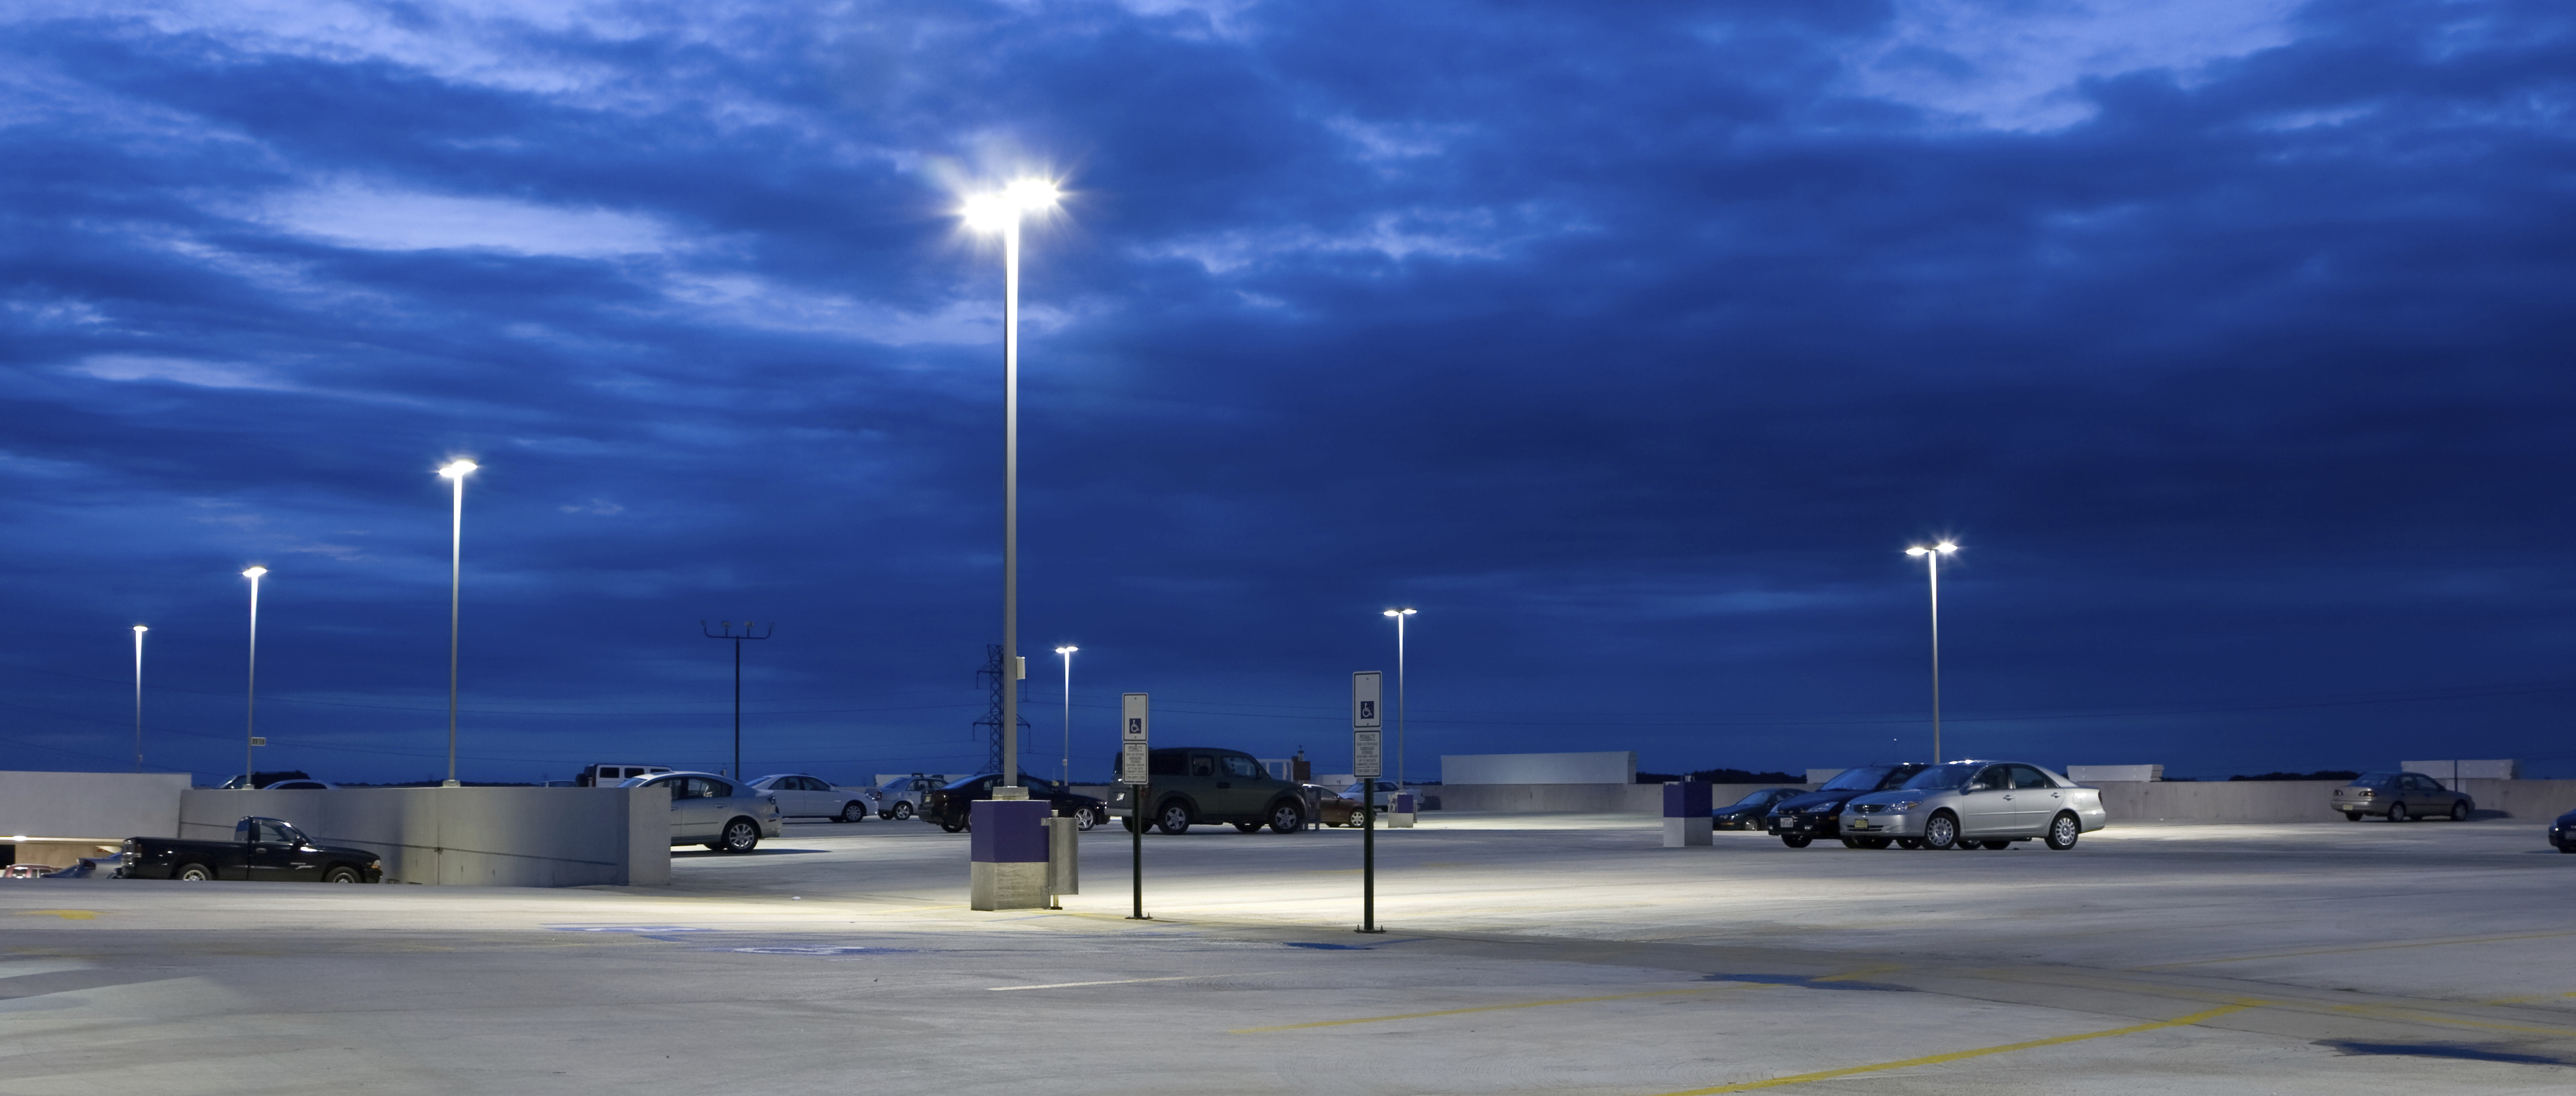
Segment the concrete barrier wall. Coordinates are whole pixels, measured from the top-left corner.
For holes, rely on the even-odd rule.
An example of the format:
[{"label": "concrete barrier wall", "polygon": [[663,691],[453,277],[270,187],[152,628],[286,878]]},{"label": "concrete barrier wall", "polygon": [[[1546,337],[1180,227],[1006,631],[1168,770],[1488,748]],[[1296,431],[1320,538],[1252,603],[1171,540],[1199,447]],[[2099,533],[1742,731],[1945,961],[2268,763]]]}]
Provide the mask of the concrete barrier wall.
[{"label": "concrete barrier wall", "polygon": [[1570,784],[1593,783],[1617,785],[1633,784],[1636,774],[1636,751],[1607,751],[1601,752],[1467,755],[1442,755],[1441,778],[1445,785],[1534,784]]},{"label": "concrete barrier wall", "polygon": [[118,841],[134,836],[174,837],[178,832],[182,793],[189,789],[189,774],[143,774],[0,771],[0,840],[12,835]]},{"label": "concrete barrier wall", "polygon": [[225,841],[241,816],[266,816],[288,820],[318,843],[367,849],[382,857],[388,882],[495,886],[666,885],[670,880],[670,809],[666,789],[471,787],[256,791],[200,789],[184,792],[178,808],[178,837]]},{"label": "concrete barrier wall", "polygon": [[[1662,815],[1662,788],[1661,784],[1585,784],[1498,784],[1464,785],[1447,784],[1421,789],[1426,794],[1440,797],[1443,811],[1560,812]],[[1765,784],[1712,784],[1712,802],[1718,806],[1728,805],[1758,789],[1793,785]]]}]

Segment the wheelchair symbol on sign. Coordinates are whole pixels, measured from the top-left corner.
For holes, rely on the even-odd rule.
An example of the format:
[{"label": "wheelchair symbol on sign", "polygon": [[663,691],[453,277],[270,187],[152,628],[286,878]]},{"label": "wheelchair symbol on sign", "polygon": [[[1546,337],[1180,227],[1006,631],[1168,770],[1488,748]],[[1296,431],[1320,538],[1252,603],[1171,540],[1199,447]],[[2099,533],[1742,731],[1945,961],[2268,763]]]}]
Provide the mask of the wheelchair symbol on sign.
[{"label": "wheelchair symbol on sign", "polygon": [[1360,720],[1365,721],[1370,721],[1377,718],[1376,708],[1378,701],[1370,700],[1361,700],[1360,705]]},{"label": "wheelchair symbol on sign", "polygon": [[1143,733],[1143,720],[1140,718],[1132,718],[1127,721],[1128,725],[1128,733],[1132,735],[1138,735]]}]

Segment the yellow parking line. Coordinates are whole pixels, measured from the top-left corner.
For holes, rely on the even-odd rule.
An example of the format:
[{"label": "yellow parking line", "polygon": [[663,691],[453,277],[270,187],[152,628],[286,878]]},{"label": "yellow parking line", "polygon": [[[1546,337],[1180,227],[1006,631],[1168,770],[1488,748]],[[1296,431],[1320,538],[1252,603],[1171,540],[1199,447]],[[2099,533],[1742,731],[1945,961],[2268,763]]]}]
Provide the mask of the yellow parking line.
[{"label": "yellow parking line", "polygon": [[1230,1030],[1229,1034],[1249,1034],[1438,1017],[1473,1013],[1700,993],[1757,985],[1750,983],[1722,983],[1666,990],[1587,997],[1546,1000],[1348,1019],[1320,1021]]},{"label": "yellow parking line", "polygon": [[1750,1082],[1667,1093],[1662,1096],[1703,1096],[1768,1088],[1917,1066],[1938,1064],[2015,1051],[2195,1024],[2219,1016],[2253,1007],[2257,1002],[2238,1002],[2173,1019],[2096,1032],[2062,1036],[1876,1064],[1840,1068]]},{"label": "yellow parking line", "polygon": [[2423,941],[2377,944],[2337,948],[2152,964],[2129,968],[2135,970],[2152,970],[2184,966],[2256,961],[2261,960],[2414,948],[2576,936],[2576,930],[2539,933],[2440,939]]}]

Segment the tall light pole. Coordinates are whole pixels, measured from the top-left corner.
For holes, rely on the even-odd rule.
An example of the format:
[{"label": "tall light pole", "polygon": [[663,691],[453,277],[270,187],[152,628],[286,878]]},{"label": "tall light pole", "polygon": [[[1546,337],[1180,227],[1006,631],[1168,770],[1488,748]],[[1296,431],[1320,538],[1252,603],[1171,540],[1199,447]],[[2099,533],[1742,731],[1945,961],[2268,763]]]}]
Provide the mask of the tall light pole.
[{"label": "tall light pole", "polygon": [[1076,646],[1068,644],[1053,649],[1063,658],[1064,694],[1064,740],[1061,770],[1061,781],[1070,786],[1070,664],[1072,655],[1080,649]]},{"label": "tall light pole", "polygon": [[450,673],[447,767],[447,775],[442,787],[460,787],[457,776],[458,644],[459,609],[461,585],[461,524],[465,477],[479,468],[474,461],[459,458],[438,469],[438,474],[453,481],[453,519],[452,523]]},{"label": "tall light pole", "polygon": [[262,742],[255,734],[255,690],[258,599],[260,580],[268,571],[264,566],[255,565],[242,572],[243,576],[251,580],[249,604],[249,632],[246,686],[245,764],[242,787],[247,790],[256,788],[253,748]]},{"label": "tall light pole", "polygon": [[1944,540],[1930,547],[1912,546],[1906,550],[1906,555],[1925,557],[1929,582],[1931,618],[1932,722],[1932,761],[1937,765],[1942,759],[1940,720],[1940,672],[1938,616],[1938,565],[1941,558],[1958,550],[1956,543]]},{"label": "tall light pole", "polygon": [[1060,194],[1054,184],[1045,180],[1026,178],[1014,181],[1000,191],[969,197],[963,212],[971,228],[1001,233],[1004,246],[1005,287],[1004,318],[1005,384],[1003,578],[1003,707],[1001,718],[1004,740],[1001,786],[1018,786],[1018,680],[1024,677],[1024,664],[1017,654],[1017,613],[1018,313],[1021,224],[1025,214],[1053,208]]},{"label": "tall light pole", "polygon": [[708,637],[732,640],[734,648],[734,739],[733,766],[728,775],[740,780],[745,774],[741,764],[741,720],[742,640],[764,640],[774,634],[774,620],[766,631],[753,635],[751,629],[757,625],[747,619],[743,623],[743,633],[734,633],[732,621],[721,622],[722,632],[710,629],[702,618],[702,633]]},{"label": "tall light pole", "polygon": [[1409,607],[1384,610],[1383,615],[1393,618],[1398,626],[1399,704],[1399,741],[1397,761],[1398,777],[1397,783],[1399,792],[1405,785],[1405,654],[1405,626],[1406,618],[1417,613],[1416,609]]},{"label": "tall light pole", "polygon": [[148,630],[147,626],[138,624],[132,627],[134,642],[134,682],[135,736],[135,772],[140,774],[143,762],[143,704],[142,689],[144,642],[144,635]]}]

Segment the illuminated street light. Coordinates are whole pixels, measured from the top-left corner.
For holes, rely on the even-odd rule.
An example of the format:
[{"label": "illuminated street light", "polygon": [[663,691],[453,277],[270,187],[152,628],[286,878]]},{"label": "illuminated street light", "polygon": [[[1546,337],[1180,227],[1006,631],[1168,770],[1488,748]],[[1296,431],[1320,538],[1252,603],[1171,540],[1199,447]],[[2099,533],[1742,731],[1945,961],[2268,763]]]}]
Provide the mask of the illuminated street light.
[{"label": "illuminated street light", "polygon": [[1060,193],[1051,181],[1026,178],[1012,182],[1001,191],[969,197],[961,211],[970,228],[1001,233],[1004,249],[1005,285],[1004,317],[1005,385],[1003,599],[1003,666],[1006,674],[1001,725],[1004,738],[1001,786],[1018,786],[1018,689],[1010,683],[1025,676],[1024,663],[1017,654],[1017,481],[1019,265],[1022,221],[1027,214],[1053,208]]},{"label": "illuminated street light", "polygon": [[253,750],[261,741],[255,734],[255,691],[258,600],[260,580],[268,571],[264,566],[255,565],[240,573],[251,581],[249,604],[249,635],[246,686],[246,711],[244,789],[251,789],[256,787]]},{"label": "illuminated street light", "polygon": [[1929,582],[1931,619],[1932,718],[1932,760],[1936,765],[1942,761],[1940,722],[1940,672],[1938,616],[1938,564],[1941,557],[1957,552],[1959,546],[1945,539],[1930,547],[1912,546],[1906,550],[1906,555],[1926,557]]},{"label": "illuminated street light", "polygon": [[133,625],[135,655],[134,688],[135,728],[135,772],[140,774],[143,762],[143,732],[142,728],[143,710],[142,686],[144,645],[144,633],[148,631],[147,625]]},{"label": "illuminated street light", "polygon": [[457,770],[458,650],[459,598],[461,587],[461,522],[465,477],[479,468],[474,461],[459,458],[438,469],[438,475],[454,482],[451,569],[450,691],[447,763],[447,776],[442,787],[458,787]]},{"label": "illuminated street light", "polygon": [[1061,769],[1063,782],[1070,785],[1070,668],[1071,656],[1080,649],[1076,646],[1068,644],[1054,649],[1063,659],[1064,682],[1064,750]]},{"label": "illuminated street light", "polygon": [[1398,626],[1399,706],[1398,785],[1399,792],[1405,785],[1405,680],[1405,618],[1417,613],[1417,609],[1407,607],[1384,610],[1382,615],[1394,618]]}]

